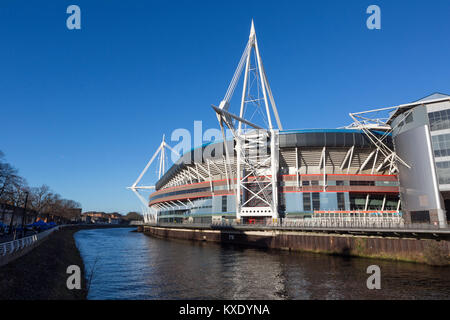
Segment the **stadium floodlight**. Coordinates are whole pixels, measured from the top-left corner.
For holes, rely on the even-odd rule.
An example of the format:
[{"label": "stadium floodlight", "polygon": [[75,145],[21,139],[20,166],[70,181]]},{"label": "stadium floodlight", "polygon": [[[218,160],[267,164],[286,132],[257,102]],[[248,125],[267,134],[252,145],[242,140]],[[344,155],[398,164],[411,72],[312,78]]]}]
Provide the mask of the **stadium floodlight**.
[{"label": "stadium floodlight", "polygon": [[144,186],[138,185],[141,180],[146,173],[153,162],[159,154],[159,161],[158,180],[165,173],[166,165],[166,153],[165,148],[167,148],[174,153],[179,156],[179,153],[171,147],[165,142],[165,136],[163,135],[162,141],[160,145],[136,180],[130,187],[126,187],[129,189],[136,195],[143,205],[142,209],[144,218],[144,222],[148,223],[157,221],[157,210],[149,206],[147,201],[144,197],[138,190],[154,190],[156,186]]}]

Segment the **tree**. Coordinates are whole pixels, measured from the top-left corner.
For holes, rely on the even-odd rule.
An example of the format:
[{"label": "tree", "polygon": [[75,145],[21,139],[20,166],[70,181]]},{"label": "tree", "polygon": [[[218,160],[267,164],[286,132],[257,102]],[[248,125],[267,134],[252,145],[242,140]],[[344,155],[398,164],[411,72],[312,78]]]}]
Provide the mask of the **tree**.
[{"label": "tree", "polygon": [[24,179],[18,175],[18,171],[8,163],[2,161],[0,157],[0,200],[6,202],[15,201],[16,199],[17,193],[22,187],[26,185],[26,183]]},{"label": "tree", "polygon": [[142,215],[136,212],[129,212],[125,217],[126,220],[130,221],[139,220],[143,220],[143,219]]},{"label": "tree", "polygon": [[49,204],[51,199],[51,194],[50,189],[47,185],[43,185],[39,187],[35,187],[31,188],[31,192],[30,197],[31,199],[30,208],[34,210],[35,212],[33,222],[36,222],[39,213],[43,213],[45,209]]},{"label": "tree", "polygon": [[[50,217],[53,219],[58,216],[58,220],[64,219],[69,220],[77,216],[80,212],[81,204],[75,201],[67,199],[63,199],[59,194],[52,192],[50,188],[46,185],[30,188],[25,179],[18,175],[18,171],[12,166],[4,160],[4,153],[0,151],[0,202],[11,205],[15,207],[24,207],[28,194],[27,208],[35,211],[34,218],[35,222],[39,214],[47,216],[47,221]],[[10,223],[11,227],[14,219],[14,212]]]},{"label": "tree", "polygon": [[62,199],[61,202],[61,216],[66,219],[70,221],[72,218],[76,218],[80,214],[81,204],[77,202],[72,200]]},{"label": "tree", "polygon": [[62,215],[61,214],[62,208],[62,200],[60,195],[56,193],[50,193],[49,196],[49,202],[47,207],[45,208],[44,212],[46,215],[48,221],[50,219],[50,215],[52,216],[51,219],[53,219],[55,215],[58,216]]},{"label": "tree", "polygon": [[[16,207],[20,207],[24,205],[27,198],[27,193],[29,193],[29,189],[24,179],[18,175],[18,171],[8,163],[4,162],[4,154],[0,150],[0,201],[14,206]],[[10,224],[9,232],[11,232],[16,212],[16,210],[14,209],[11,216],[9,226]],[[27,213],[23,212],[21,213],[25,215]],[[4,219],[4,215],[2,215],[2,220]]]}]

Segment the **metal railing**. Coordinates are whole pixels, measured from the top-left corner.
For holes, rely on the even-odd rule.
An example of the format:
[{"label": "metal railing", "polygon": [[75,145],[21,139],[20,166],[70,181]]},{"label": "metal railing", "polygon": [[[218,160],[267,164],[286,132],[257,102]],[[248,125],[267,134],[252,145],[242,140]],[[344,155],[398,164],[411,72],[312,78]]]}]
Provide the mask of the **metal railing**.
[{"label": "metal railing", "polygon": [[148,225],[171,227],[182,227],[184,226],[194,228],[222,228],[251,229],[268,229],[291,230],[324,230],[331,231],[335,230],[346,231],[358,230],[380,232],[384,231],[397,232],[439,232],[450,233],[450,228],[441,228],[437,225],[429,224],[406,224],[402,218],[396,217],[390,218],[319,218],[292,220],[292,221],[287,220],[280,222],[252,223],[238,223],[235,221],[217,221],[210,223],[180,222],[181,223],[169,222],[159,222],[156,224],[145,224]]},{"label": "metal railing", "polygon": [[4,256],[18,252],[29,246],[30,246],[37,242],[46,237],[55,231],[60,229],[61,226],[56,226],[40,233],[39,233],[26,237],[8,242],[0,243],[0,256]]}]

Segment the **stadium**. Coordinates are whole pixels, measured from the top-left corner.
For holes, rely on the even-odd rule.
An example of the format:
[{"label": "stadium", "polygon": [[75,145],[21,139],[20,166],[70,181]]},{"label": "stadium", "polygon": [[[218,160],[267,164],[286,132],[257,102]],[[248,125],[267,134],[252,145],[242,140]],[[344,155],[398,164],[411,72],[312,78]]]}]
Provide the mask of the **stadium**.
[{"label": "stadium", "polygon": [[[166,172],[165,149],[178,153],[163,141],[134,184],[129,188],[138,196],[144,206],[143,212],[145,223],[258,224],[286,224],[302,226],[403,228],[407,225],[417,224],[447,229],[450,201],[450,95],[435,93],[411,103],[349,114],[353,121],[350,125],[336,129],[310,129],[284,130],[260,54],[253,21],[249,39],[224,97],[218,106],[211,105],[220,126],[221,138],[183,153]],[[160,157],[158,182],[153,186],[139,186],[142,177],[159,153]],[[231,100],[243,74],[242,93],[237,103]],[[148,199],[139,194],[143,190],[154,190]]]},{"label": "stadium", "polygon": [[[145,214],[145,222],[174,223],[281,223],[312,224],[323,223],[337,225],[350,223],[360,225],[390,223],[403,224],[397,170],[398,158],[393,151],[393,143],[389,127],[382,125],[363,125],[355,119],[355,123],[347,128],[331,129],[284,130],[278,112],[260,55],[254,27],[252,23],[249,39],[225,96],[218,107],[213,106],[224,138],[186,152],[165,172],[164,154],[166,146],[173,151],[164,140],[136,182],[130,187],[147,207]],[[159,152],[160,154],[160,175],[153,192],[147,200],[138,193],[138,189],[150,189],[154,187],[139,187],[138,183]],[[242,74],[244,75],[239,113],[232,113],[231,100]],[[231,132],[231,139],[225,132]]]},{"label": "stadium", "polygon": [[[226,152],[217,153],[213,151],[214,156],[205,156],[208,152],[207,148],[214,151],[225,149],[221,142],[194,150],[186,154],[173,166],[164,175],[157,183],[155,192],[150,195],[149,204],[157,213],[159,222],[190,222],[211,223],[228,219],[239,219],[244,223],[273,221],[280,218],[291,219],[305,219],[317,217],[361,217],[361,218],[398,216],[400,208],[398,182],[396,174],[391,174],[389,166],[362,130],[345,129],[327,130],[309,130],[281,131],[276,132],[277,143],[275,150],[269,151],[276,154],[277,161],[275,195],[269,186],[272,181],[270,172],[272,168],[266,167],[266,174],[256,177],[244,173],[252,171],[251,167],[243,165],[244,182],[241,178],[241,194],[239,204],[235,193],[239,189],[237,181],[237,154],[234,150],[234,161],[227,166]],[[195,153],[203,155],[199,161],[192,161],[197,158]],[[236,150],[232,140],[228,145]],[[389,137],[387,145],[392,143]]]}]

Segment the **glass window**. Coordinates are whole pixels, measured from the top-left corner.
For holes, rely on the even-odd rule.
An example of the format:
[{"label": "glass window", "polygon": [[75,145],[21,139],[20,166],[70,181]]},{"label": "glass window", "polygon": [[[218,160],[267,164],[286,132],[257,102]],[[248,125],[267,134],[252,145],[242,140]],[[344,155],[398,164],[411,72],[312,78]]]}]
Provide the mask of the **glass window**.
[{"label": "glass window", "polygon": [[345,210],[345,197],[344,193],[337,193],[337,200],[338,206],[338,210]]},{"label": "glass window", "polygon": [[430,223],[430,218],[429,211],[411,211],[410,214],[412,223]]},{"label": "glass window", "polygon": [[368,206],[368,210],[381,210],[383,204],[383,200],[384,196],[380,195],[375,195],[373,194],[369,196]]},{"label": "glass window", "polygon": [[303,193],[303,203],[304,211],[311,211],[311,194],[309,193]]},{"label": "glass window", "polygon": [[438,175],[439,180],[439,184],[450,184],[450,161],[445,161],[441,162],[436,162],[437,175]]},{"label": "glass window", "polygon": [[443,110],[429,113],[428,115],[430,124],[430,130],[433,131],[439,130],[446,129],[450,128],[450,109],[446,109],[448,110]]},{"label": "glass window", "polygon": [[432,144],[435,158],[436,157],[440,157],[449,156],[450,154],[450,134],[444,134],[440,135],[432,136]]},{"label": "glass window", "polygon": [[222,196],[222,212],[227,212],[227,196]]},{"label": "glass window", "polygon": [[312,193],[312,200],[313,210],[320,210],[320,193]]},{"label": "glass window", "polygon": [[405,120],[405,123],[411,123],[413,120],[413,114],[411,113],[409,113]]},{"label": "glass window", "polygon": [[375,181],[350,181],[350,186],[373,186],[375,185]]},{"label": "glass window", "polygon": [[366,201],[366,196],[362,195],[350,195],[350,210],[364,210]]},{"label": "glass window", "polygon": [[384,208],[384,210],[396,210],[398,205],[398,200],[399,200],[398,196],[386,196],[386,200]]}]

